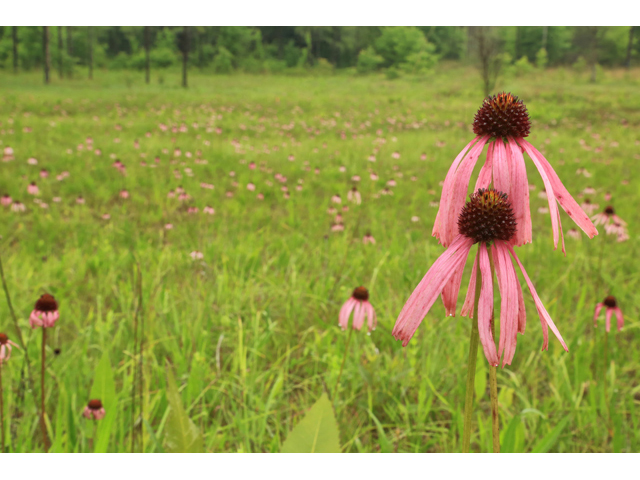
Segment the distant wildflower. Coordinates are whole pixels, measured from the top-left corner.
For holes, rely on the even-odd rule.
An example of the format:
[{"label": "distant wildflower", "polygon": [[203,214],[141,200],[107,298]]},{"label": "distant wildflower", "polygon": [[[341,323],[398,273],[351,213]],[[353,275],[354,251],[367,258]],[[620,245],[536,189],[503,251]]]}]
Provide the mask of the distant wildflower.
[{"label": "distant wildflower", "polygon": [[196,251],[192,251],[190,254],[191,258],[195,260],[198,259],[203,259],[204,256],[202,252]]},{"label": "distant wildflower", "polygon": [[12,201],[11,197],[7,194],[4,194],[0,199],[0,204],[3,206],[7,206],[11,205]]},{"label": "distant wildflower", "polygon": [[411,219],[412,223],[413,221],[414,223],[419,221],[419,217],[417,216],[412,216]]},{"label": "distant wildflower", "polygon": [[595,225],[606,225],[612,223],[616,223],[623,226],[627,226],[626,222],[616,215],[613,206],[607,206],[604,211],[597,214],[592,217]]},{"label": "distant wildflower", "polygon": [[621,331],[624,325],[624,320],[623,315],[621,309],[617,306],[617,302],[614,296],[609,295],[604,299],[602,303],[597,303],[594,314],[594,327],[597,327],[597,319],[599,315],[602,308],[606,306],[606,311],[605,324],[606,332],[610,331],[611,316],[615,313],[617,320],[617,327],[618,331]]},{"label": "distant wildflower", "polygon": [[130,196],[128,191],[124,189],[119,192],[119,194],[120,198],[124,199],[128,199],[129,197]]},{"label": "distant wildflower", "polygon": [[[477,270],[479,266],[482,281],[478,309],[478,324],[480,341],[489,364],[497,367],[502,356],[502,366],[511,364],[516,348],[516,334],[525,332],[526,314],[522,290],[511,257],[516,261],[529,287],[541,320],[543,331],[543,350],[548,349],[548,327],[552,330],[565,349],[569,350],[539,298],[525,270],[513,249],[513,239],[516,234],[515,214],[506,194],[492,189],[478,189],[461,209],[457,222],[458,232],[446,251],[436,260],[406,302],[391,333],[406,346],[422,321],[437,299],[442,294],[445,306],[450,305],[452,309],[447,308],[447,315],[454,315],[460,282],[456,282],[457,289],[445,290],[446,285],[454,276],[461,275],[473,244],[479,244],[477,257],[472,272],[466,297],[461,315],[473,316]],[[493,314],[493,282],[488,251],[490,247],[501,297],[500,322],[500,337],[497,351],[491,328]]]},{"label": "distant wildflower", "polygon": [[38,195],[39,193],[39,189],[35,182],[31,182],[28,186],[27,189],[27,193],[31,195]]},{"label": "distant wildflower", "polygon": [[337,194],[331,197],[331,201],[334,203],[339,204],[342,202],[340,195]]},{"label": "distant wildflower", "polygon": [[254,184],[252,183],[248,183],[246,189],[247,187],[247,190],[251,191],[255,191],[255,187],[256,188]]},{"label": "distant wildflower", "polygon": [[600,207],[598,204],[593,204],[590,199],[585,199],[581,205],[580,205],[584,212],[588,214],[591,214]]},{"label": "distant wildflower", "polygon": [[344,231],[344,225],[340,223],[337,223],[332,225],[331,230],[334,232]]},{"label": "distant wildflower", "polygon": [[391,156],[395,159],[399,159],[400,157],[400,153],[398,151],[394,151],[396,152],[393,152]]},{"label": "distant wildflower", "polygon": [[365,244],[365,245],[369,243],[372,244],[376,244],[375,238],[372,236],[370,232],[367,232],[363,238],[363,244]]},{"label": "distant wildflower", "polygon": [[502,93],[485,99],[473,122],[473,130],[477,136],[460,153],[451,166],[445,180],[433,233],[445,247],[449,246],[458,233],[456,219],[464,203],[471,175],[485,145],[489,144],[486,161],[478,176],[475,189],[486,188],[492,183],[497,190],[507,194],[512,203],[517,227],[511,243],[518,246],[532,242],[529,191],[523,151],[527,152],[542,177],[548,199],[555,249],[562,235],[557,202],[589,237],[597,236],[597,230],[566,189],[549,163],[540,152],[524,139],[530,132],[531,122],[526,108],[522,101],[510,93]]},{"label": "distant wildflower", "polygon": [[11,210],[14,212],[22,212],[26,210],[26,209],[25,205],[20,202],[21,201],[14,200],[11,206]]},{"label": "distant wildflower", "polygon": [[0,333],[0,369],[3,362],[7,361],[10,357],[11,353],[13,347],[19,348],[19,346],[9,339],[5,333]]},{"label": "distant wildflower", "polygon": [[106,213],[102,215],[102,219],[105,220],[109,220],[111,217],[109,213]]},{"label": "distant wildflower", "polygon": [[93,420],[99,420],[103,419],[106,413],[101,401],[102,400],[96,399],[91,399],[88,403],[83,412],[83,416],[88,419]]},{"label": "distant wildflower", "polygon": [[373,173],[370,173],[370,179],[374,181],[376,181],[380,178],[378,176],[375,172],[371,172]]},{"label": "distant wildflower", "polygon": [[54,297],[49,294],[43,294],[35,304],[34,309],[30,314],[29,321],[31,328],[41,327],[50,328],[55,326],[55,322],[59,319],[58,304]]},{"label": "distant wildflower", "polygon": [[32,157],[28,159],[27,162],[30,165],[36,165],[38,164],[38,160]]},{"label": "distant wildflower", "polygon": [[580,233],[577,229],[573,228],[572,228],[567,232],[567,236],[574,239],[579,239],[581,238],[581,234]]},{"label": "distant wildflower", "polygon": [[41,178],[48,178],[49,174],[49,172],[45,169],[41,169],[40,174],[39,174]]},{"label": "distant wildflower", "polygon": [[365,287],[360,286],[355,288],[351,296],[343,305],[340,311],[339,318],[339,325],[345,331],[348,327],[348,322],[352,312],[353,314],[352,328],[359,331],[363,327],[366,318],[369,332],[375,330],[377,323],[375,310],[369,301],[369,293]]},{"label": "distant wildflower", "polygon": [[205,206],[203,209],[203,213],[211,215],[215,214],[215,209],[209,206]]},{"label": "distant wildflower", "polygon": [[170,190],[167,195],[168,198],[175,198],[175,194],[176,195],[174,191],[172,190]]},{"label": "distant wildflower", "polygon": [[357,188],[355,186],[348,192],[347,197],[348,201],[349,201],[353,202],[357,204],[361,204],[361,195]]},{"label": "distant wildflower", "polygon": [[395,187],[397,184],[395,180],[393,179],[390,180],[385,184],[389,187]]},{"label": "distant wildflower", "polygon": [[76,200],[76,203],[79,204],[85,204],[85,200],[82,196],[78,196]]},{"label": "distant wildflower", "polygon": [[264,200],[264,194],[262,193],[258,193],[256,197],[257,199],[261,201]]},{"label": "distant wildflower", "polygon": [[173,224],[169,223],[166,223],[164,227],[166,231],[167,230],[170,230],[174,228]]}]

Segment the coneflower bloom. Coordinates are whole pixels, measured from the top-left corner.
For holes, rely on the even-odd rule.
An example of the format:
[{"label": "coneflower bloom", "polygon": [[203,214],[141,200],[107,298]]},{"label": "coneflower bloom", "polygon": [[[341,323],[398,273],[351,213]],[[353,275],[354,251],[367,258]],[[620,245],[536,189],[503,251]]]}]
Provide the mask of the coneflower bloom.
[{"label": "coneflower bloom", "polygon": [[372,244],[376,244],[375,238],[372,236],[370,232],[367,232],[363,238],[363,244],[365,244],[365,245],[369,243]]},{"label": "coneflower bloom", "polygon": [[[532,228],[529,201],[529,189],[523,152],[527,152],[543,179],[550,212],[555,249],[560,239],[564,253],[564,241],[557,201],[582,230],[590,237],[597,235],[595,226],[566,189],[549,163],[539,151],[523,138],[529,135],[531,123],[524,103],[511,93],[502,93],[485,99],[474,118],[473,129],[476,136],[458,155],[448,171],[443,186],[439,208],[432,233],[444,247],[449,247],[458,234],[457,217],[465,202],[471,175],[485,145],[488,145],[486,161],[480,171],[474,189],[486,188],[492,183],[496,190],[507,194],[512,203],[516,222],[516,231],[510,243],[516,247],[532,242]],[[444,290],[443,297],[447,315],[455,315],[457,298],[453,293],[459,291],[463,268],[459,267]]]},{"label": "coneflower bloom", "polygon": [[357,188],[355,186],[348,192],[347,197],[348,201],[349,201],[353,202],[357,204],[361,204],[361,195]]},{"label": "coneflower bloom", "polygon": [[8,336],[4,333],[0,333],[0,366],[4,362],[10,358],[11,352],[13,347],[19,348],[19,346],[10,340],[9,340]]},{"label": "coneflower bloom", "polygon": [[26,208],[24,204],[19,201],[15,200],[14,200],[11,206],[11,210],[14,212],[21,212],[25,211]]},{"label": "coneflower bloom", "polygon": [[[513,248],[517,227],[515,214],[506,194],[492,189],[479,189],[462,208],[457,221],[458,232],[447,249],[435,262],[411,295],[399,315],[392,334],[406,346],[422,321],[452,277],[464,268],[468,256],[473,245],[479,243],[478,252],[469,283],[469,287],[461,314],[472,317],[478,264],[481,276],[481,288],[478,309],[478,319],[479,337],[486,357],[491,365],[497,366],[502,356],[502,366],[511,364],[516,348],[516,334],[525,332],[526,314],[522,290],[511,257],[516,261],[532,294],[541,321],[543,332],[543,350],[548,349],[548,328],[550,328],[567,351],[567,347],[551,318],[544,307],[534,287]],[[493,304],[493,282],[489,256],[489,248],[492,254],[501,300],[499,345],[497,351],[491,328]],[[458,291],[452,292],[457,297]]]},{"label": "coneflower bloom", "polygon": [[331,197],[331,201],[334,203],[340,204],[342,201],[340,195],[337,194]]},{"label": "coneflower bloom", "polygon": [[605,209],[604,211],[594,215],[592,219],[595,225],[606,225],[612,223],[616,223],[623,226],[627,226],[626,222],[616,215],[613,206],[609,205]]},{"label": "coneflower bloom", "polygon": [[59,319],[58,304],[54,297],[49,294],[43,294],[35,304],[34,309],[30,314],[29,321],[31,328],[41,327],[50,328],[55,326],[55,322]]},{"label": "coneflower bloom", "polygon": [[101,400],[97,399],[93,399],[88,402],[88,404],[83,411],[83,416],[88,419],[96,420],[100,420],[105,417],[106,412],[102,404]]},{"label": "coneflower bloom", "polygon": [[8,194],[4,194],[0,200],[0,204],[3,206],[7,206],[11,205],[12,201],[12,199]]},{"label": "coneflower bloom", "polygon": [[617,327],[618,331],[621,331],[624,325],[624,320],[623,315],[621,309],[617,306],[617,302],[614,296],[609,295],[604,299],[602,303],[597,303],[594,314],[594,327],[597,327],[597,319],[599,315],[602,308],[606,306],[606,311],[605,324],[606,332],[610,332],[610,326],[612,315],[615,313],[617,320]]},{"label": "coneflower bloom", "polygon": [[600,205],[591,203],[590,199],[585,199],[581,205],[580,205],[584,212],[588,214],[591,214],[599,208],[599,206]]},{"label": "coneflower bloom", "polygon": [[39,193],[39,189],[35,182],[31,182],[28,186],[27,189],[27,193],[31,195],[38,195]]},{"label": "coneflower bloom", "polygon": [[339,325],[345,331],[348,327],[348,322],[352,312],[353,314],[352,328],[360,331],[366,318],[368,326],[369,332],[375,330],[377,323],[375,310],[369,301],[369,291],[364,287],[360,286],[355,288],[350,298],[345,302],[341,308],[339,316]]},{"label": "coneflower bloom", "polygon": [[511,244],[519,246],[532,241],[529,202],[529,190],[523,152],[527,152],[538,170],[543,180],[549,204],[555,249],[562,236],[557,201],[582,230],[590,237],[597,235],[597,231],[589,219],[566,189],[549,163],[539,151],[523,138],[529,135],[531,124],[526,107],[522,101],[510,93],[502,93],[485,99],[474,119],[473,128],[476,137],[460,153],[451,166],[444,182],[439,210],[434,227],[433,233],[445,247],[449,246],[458,232],[456,222],[457,216],[464,203],[472,171],[484,148],[488,144],[487,158],[479,174],[475,189],[488,187],[492,182],[497,190],[507,194],[512,200],[517,228]]}]

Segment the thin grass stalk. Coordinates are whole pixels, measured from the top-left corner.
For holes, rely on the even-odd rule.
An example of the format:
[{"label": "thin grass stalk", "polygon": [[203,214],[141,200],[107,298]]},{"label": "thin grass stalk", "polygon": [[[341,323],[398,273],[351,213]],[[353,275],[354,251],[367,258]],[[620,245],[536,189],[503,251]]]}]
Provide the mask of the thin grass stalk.
[{"label": "thin grass stalk", "polygon": [[477,320],[478,316],[478,306],[480,295],[482,281],[479,263],[479,247],[476,257],[476,282],[474,306],[473,318],[471,320],[471,327],[467,375],[464,414],[464,423],[462,449],[462,453],[469,453],[470,449],[471,423],[472,423],[473,405],[475,385],[475,378],[479,337],[478,324]]},{"label": "thin grass stalk", "polygon": [[48,451],[50,446],[48,437],[46,429],[45,416],[45,378],[46,346],[46,328],[43,324],[42,331],[43,332],[42,339],[42,345],[41,354],[42,358],[41,371],[41,406],[40,425],[43,437],[44,449],[46,454]]},{"label": "thin grass stalk", "polygon": [[336,384],[334,390],[333,396],[334,404],[337,397],[340,381],[343,371],[348,352],[353,331],[353,328],[349,328],[349,333],[347,337],[347,341],[345,346],[345,350],[342,361],[338,377],[337,376]]},{"label": "thin grass stalk", "polygon": [[5,438],[4,417],[4,408],[3,377],[2,379],[3,364],[0,360],[0,422],[1,452],[5,454]]}]

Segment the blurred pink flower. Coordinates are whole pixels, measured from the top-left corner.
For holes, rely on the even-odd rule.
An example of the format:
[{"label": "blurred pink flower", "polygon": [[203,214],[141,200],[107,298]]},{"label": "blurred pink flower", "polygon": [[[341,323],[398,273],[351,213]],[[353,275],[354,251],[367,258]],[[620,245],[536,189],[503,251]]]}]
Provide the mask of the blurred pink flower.
[{"label": "blurred pink flower", "polygon": [[604,211],[597,214],[592,217],[595,225],[606,225],[612,223],[616,223],[623,226],[627,226],[626,222],[616,215],[613,206],[607,206]]},{"label": "blurred pink flower", "polygon": [[129,198],[129,192],[126,190],[121,190],[119,193],[120,198],[125,199]]},{"label": "blurred pink flower", "polygon": [[2,368],[2,363],[7,361],[10,357],[11,353],[13,347],[19,348],[19,346],[9,339],[5,333],[0,333],[0,368]]},{"label": "blurred pink flower", "polygon": [[7,194],[5,194],[1,197],[0,202],[0,204],[3,206],[7,206],[11,205],[12,201],[11,197]]},{"label": "blurred pink flower", "polygon": [[348,192],[347,197],[348,201],[349,201],[353,202],[357,204],[361,204],[362,200],[361,199],[361,195],[360,193],[355,186]]},{"label": "blurred pink flower", "polygon": [[11,206],[11,210],[14,212],[22,212],[26,210],[26,209],[25,205],[20,202],[16,200],[14,200]]},{"label": "blurred pink flower", "polygon": [[597,319],[599,315],[602,308],[606,306],[606,313],[605,324],[606,332],[610,332],[610,321],[613,314],[615,313],[617,320],[617,327],[618,331],[621,331],[624,325],[624,320],[623,315],[621,309],[617,306],[617,302],[614,296],[609,295],[604,299],[602,303],[597,303],[594,314],[594,327],[597,327]]},{"label": "blurred pink flower", "polygon": [[191,258],[195,260],[198,259],[203,259],[204,256],[202,252],[196,251],[192,251],[190,254]]},{"label": "blurred pink flower", "polygon": [[375,330],[377,323],[376,313],[369,301],[369,293],[366,288],[361,286],[355,288],[350,298],[345,302],[341,308],[339,316],[339,325],[344,330],[348,329],[348,322],[352,312],[353,314],[352,328],[359,331],[363,327],[366,318],[369,332]]},{"label": "blurred pink flower", "polygon": [[27,189],[27,193],[31,195],[38,195],[39,193],[39,189],[36,184],[35,182],[31,182],[28,186]]},{"label": "blurred pink flower", "polygon": [[215,214],[215,209],[209,206],[205,206],[203,209],[203,213],[211,215]]},{"label": "blurred pink flower", "polygon": [[375,238],[370,234],[372,233],[367,232],[363,238],[363,244],[376,244]]},{"label": "blurred pink flower", "polygon": [[103,419],[106,413],[101,401],[98,399],[93,399],[88,402],[88,404],[83,411],[83,416],[88,419],[93,420],[99,420]]},{"label": "blurred pink flower", "polygon": [[334,203],[339,204],[342,202],[340,195],[337,194],[331,197],[331,201]]},{"label": "blurred pink flower", "polygon": [[35,304],[34,310],[30,313],[29,321],[31,328],[41,327],[50,328],[55,326],[55,322],[59,319],[58,304],[54,297],[49,294],[43,294]]}]

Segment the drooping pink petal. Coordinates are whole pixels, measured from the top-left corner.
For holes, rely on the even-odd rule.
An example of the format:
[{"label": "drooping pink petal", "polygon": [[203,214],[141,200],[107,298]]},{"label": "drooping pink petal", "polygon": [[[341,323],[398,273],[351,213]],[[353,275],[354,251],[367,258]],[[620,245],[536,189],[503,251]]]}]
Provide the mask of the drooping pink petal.
[{"label": "drooping pink petal", "polygon": [[445,312],[447,316],[456,316],[457,300],[461,284],[465,264],[463,262],[457,269],[445,285],[442,294],[442,300],[445,307]]},{"label": "drooping pink petal", "polygon": [[459,234],[453,241],[450,246],[434,263],[414,290],[402,309],[392,332],[395,338],[403,341],[403,346],[407,345],[409,341],[441,292],[449,278],[454,274],[457,267],[465,262],[474,241]]},{"label": "drooping pink petal", "polygon": [[542,350],[546,350],[548,347],[548,335],[547,326],[551,329],[562,345],[567,352],[568,348],[562,337],[550,316],[546,310],[524,268],[518,257],[510,244],[506,244],[506,246],[517,263],[524,277],[532,295],[542,324],[544,340]]},{"label": "drooping pink petal", "polygon": [[611,308],[607,307],[606,310],[605,320],[605,324],[606,332],[608,333],[610,330],[611,318],[613,314],[613,308]]},{"label": "drooping pink petal", "polygon": [[518,143],[524,147],[533,159],[532,153],[538,157],[539,162],[543,167],[551,183],[555,197],[565,211],[574,222],[591,238],[598,234],[597,230],[585,212],[580,207],[567,190],[552,167],[542,154],[524,139],[518,138]]},{"label": "drooping pink petal", "polygon": [[[500,343],[502,343],[503,331],[505,336],[504,349],[504,356],[502,356],[502,367],[511,364],[515,354],[519,324],[519,302],[518,295],[519,285],[515,271],[508,250],[503,242],[496,241],[494,247],[495,252],[494,259],[499,258],[499,266],[502,278],[502,282],[499,286],[501,294],[501,304],[500,323],[501,327],[500,338]],[[499,351],[499,358],[501,354]]]},{"label": "drooping pink petal", "polygon": [[494,143],[489,143],[486,160],[484,164],[481,169],[477,179],[474,191],[483,188],[485,189],[488,188],[492,181],[493,169],[493,157]]},{"label": "drooping pink petal", "polygon": [[491,322],[493,311],[493,284],[491,268],[486,246],[484,243],[480,243],[478,253],[479,265],[481,276],[481,283],[480,296],[478,304],[478,320],[479,338],[482,345],[484,353],[490,365],[497,366],[499,361],[491,328]]},{"label": "drooping pink petal", "polygon": [[614,307],[614,311],[616,315],[617,319],[617,327],[618,331],[621,331],[624,325],[624,320],[622,312],[620,308],[618,307]]},{"label": "drooping pink petal", "polygon": [[473,263],[473,267],[466,296],[461,312],[461,316],[468,316],[469,318],[473,318],[474,305],[475,297],[475,293],[477,270],[477,263],[475,260]]},{"label": "drooping pink petal", "polygon": [[514,213],[517,226],[516,235],[514,241],[515,246],[521,246],[532,241],[532,228],[529,199],[529,189],[525,161],[521,150],[512,137],[508,137],[509,148],[507,150],[507,155],[508,161],[511,166],[511,192],[509,196]]},{"label": "drooping pink petal", "polygon": [[345,330],[348,328],[348,321],[351,313],[355,306],[357,302],[352,296],[342,305],[339,315],[339,324],[342,329]]},{"label": "drooping pink petal", "polygon": [[543,165],[529,143],[518,137],[517,141],[519,145],[523,146],[533,161],[541,176],[546,190],[552,226],[554,249],[557,249],[559,237],[559,230],[558,223],[559,221],[558,208],[552,184]]},{"label": "drooping pink petal", "polygon": [[597,319],[600,313],[602,308],[604,307],[604,303],[598,303],[596,306],[594,313],[594,319],[593,317],[594,323],[594,327],[597,327]]},{"label": "drooping pink petal", "polygon": [[360,331],[364,324],[365,316],[365,310],[362,301],[357,301],[354,311],[353,316],[353,321],[352,325],[354,329]]},{"label": "drooping pink petal", "polygon": [[368,325],[369,331],[374,331],[377,325],[377,320],[375,311],[372,305],[367,301],[365,301],[364,304],[366,311],[368,319]]},{"label": "drooping pink petal", "polygon": [[482,151],[489,138],[490,137],[486,136],[479,139],[477,143],[472,147],[468,155],[460,162],[460,166],[456,171],[450,186],[445,185],[443,188],[440,207],[433,233],[439,240],[443,246],[448,247],[458,233],[457,220],[459,214],[465,202],[466,198],[471,174]]},{"label": "drooping pink petal", "polygon": [[449,169],[444,181],[438,213],[437,213],[432,232],[432,236],[439,238],[442,232],[440,223],[441,213],[445,211],[446,194],[452,186],[456,171],[460,163],[469,149],[481,137],[476,137],[460,152],[453,162]]},{"label": "drooping pink petal", "polygon": [[511,201],[511,174],[510,165],[507,158],[506,150],[503,139],[496,139],[493,144],[494,146],[493,175],[494,188],[499,191],[507,194]]}]

